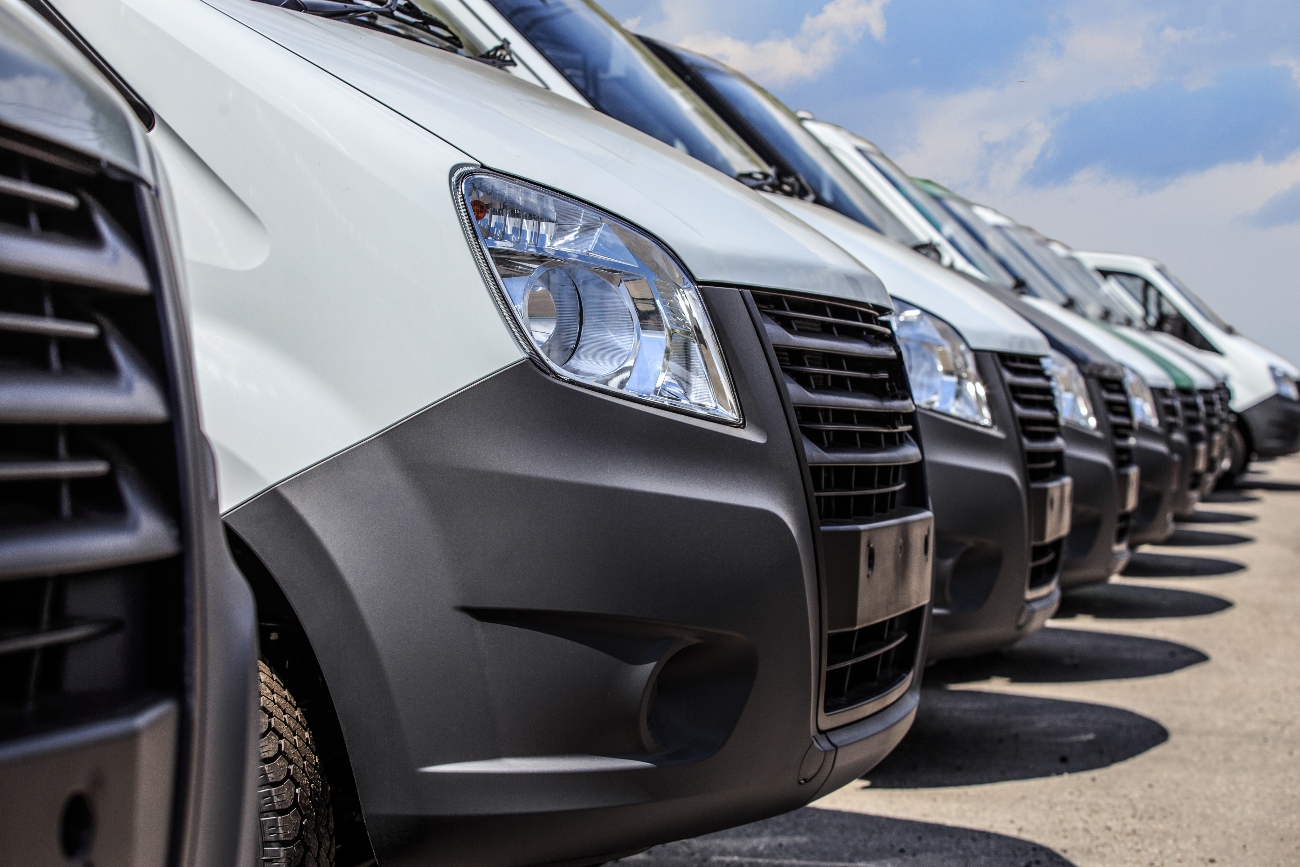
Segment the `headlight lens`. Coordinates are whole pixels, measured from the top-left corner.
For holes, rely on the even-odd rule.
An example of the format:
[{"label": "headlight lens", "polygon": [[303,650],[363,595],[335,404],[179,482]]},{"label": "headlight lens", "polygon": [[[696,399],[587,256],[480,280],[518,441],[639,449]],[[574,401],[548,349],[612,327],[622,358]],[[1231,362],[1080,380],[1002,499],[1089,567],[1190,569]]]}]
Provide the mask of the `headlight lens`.
[{"label": "headlight lens", "polygon": [[588,205],[529,184],[477,171],[466,175],[461,182],[466,213],[524,343],[547,368],[562,379],[622,396],[732,424],[740,423],[739,409],[715,336],[697,288],[665,247],[639,230]]},{"label": "headlight lens", "polygon": [[1126,368],[1123,384],[1129,400],[1130,408],[1135,424],[1143,424],[1155,429],[1159,429],[1160,425],[1156,409],[1156,401],[1150,389],[1137,373],[1130,368]]},{"label": "headlight lens", "polygon": [[1279,394],[1291,400],[1300,400],[1300,388],[1298,388],[1296,381],[1289,376],[1281,367],[1271,366],[1271,371]]},{"label": "headlight lens", "polygon": [[1043,361],[1044,368],[1051,379],[1058,411],[1063,422],[1087,431],[1095,431],[1099,425],[1089,397],[1085,379],[1075,363],[1058,351],[1052,351]]},{"label": "headlight lens", "polygon": [[896,302],[895,329],[903,354],[915,402],[919,406],[947,414],[984,426],[992,426],[992,418],[985,385],[978,371],[973,353],[957,332],[945,322],[919,309]]}]

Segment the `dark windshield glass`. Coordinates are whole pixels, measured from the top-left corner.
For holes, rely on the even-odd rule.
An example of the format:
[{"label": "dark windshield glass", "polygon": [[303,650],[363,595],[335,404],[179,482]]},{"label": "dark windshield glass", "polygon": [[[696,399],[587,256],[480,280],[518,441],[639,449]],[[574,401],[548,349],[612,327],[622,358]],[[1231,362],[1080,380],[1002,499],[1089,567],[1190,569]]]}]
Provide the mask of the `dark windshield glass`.
[{"label": "dark windshield glass", "polygon": [[642,45],[606,16],[580,0],[489,0],[492,4],[595,108],[733,177],[770,172],[768,168],[708,107]]},{"label": "dark windshield glass", "polygon": [[1232,332],[1231,327],[1215,313],[1211,307],[1203,301],[1162,264],[1156,267],[1160,272],[1186,299],[1191,306],[1212,323],[1225,332]]},{"label": "dark windshield glass", "polygon": [[1049,250],[1059,257],[1062,263],[1076,277],[1076,282],[1096,304],[1101,306],[1109,314],[1105,318],[1117,324],[1135,325],[1140,324],[1142,317],[1108,292],[1102,282],[1102,278],[1080,260],[1071,255],[1057,252],[1049,247]]},{"label": "dark windshield glass", "polygon": [[1025,227],[1012,224],[997,227],[999,231],[1013,243],[1047,275],[1066,296],[1079,313],[1093,319],[1105,319],[1104,308],[1093,299],[1060,257],[1046,246],[1035,233]]},{"label": "dark windshield glass", "polygon": [[880,151],[858,146],[859,153],[876,167],[885,177],[913,206],[928,222],[942,233],[965,258],[985,275],[990,282],[1008,289],[1014,286],[1015,278],[971,236],[969,232],[928,193],[922,189],[904,172]]},{"label": "dark windshield glass", "polygon": [[676,60],[705,82],[714,95],[726,103],[726,108],[751,128],[739,132],[756,135],[760,141],[750,141],[758,151],[786,164],[787,170],[798,174],[815,192],[818,202],[908,246],[916,246],[922,243],[837,161],[802,125],[799,119],[781,103],[750,80],[709,58],[656,42],[655,49],[672,53]]},{"label": "dark windshield glass", "polygon": [[1017,280],[1019,287],[1028,294],[1059,304],[1065,304],[1069,297],[1008,239],[976,215],[969,203],[962,199],[945,197],[939,200],[946,210],[966,228],[971,235]]}]

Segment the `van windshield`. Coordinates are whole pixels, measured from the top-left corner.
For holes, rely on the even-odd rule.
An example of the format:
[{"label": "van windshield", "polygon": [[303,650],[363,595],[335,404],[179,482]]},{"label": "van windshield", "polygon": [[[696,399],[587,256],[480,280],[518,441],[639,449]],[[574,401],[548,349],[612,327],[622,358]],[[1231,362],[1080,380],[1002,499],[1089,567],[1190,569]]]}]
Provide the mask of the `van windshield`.
[{"label": "van windshield", "polygon": [[928,193],[922,189],[899,167],[880,151],[859,145],[856,150],[868,161],[910,202],[917,212],[948,239],[966,259],[983,273],[989,281],[1006,289],[1013,288],[1016,279],[1003,268],[993,256],[979,244],[961,224]]},{"label": "van windshield", "polygon": [[1202,300],[1170,271],[1163,265],[1158,265],[1157,269],[1186,299],[1194,309],[1222,331],[1233,334],[1233,329],[1213,311],[1211,307]]},{"label": "van windshield", "polygon": [[954,197],[945,196],[939,201],[947,211],[966,228],[971,235],[1016,279],[1016,288],[1032,296],[1063,305],[1069,301],[1068,296],[1036,265],[997,229],[984,221],[966,200]]},{"label": "van windshield", "polygon": [[1049,249],[1041,236],[1026,227],[1016,224],[997,227],[1000,231],[1046,274],[1050,277],[1068,299],[1067,305],[1088,318],[1107,319],[1105,307],[1088,291],[1088,286],[1081,283],[1077,275],[1071,272],[1061,257]]},{"label": "van windshield", "polygon": [[638,41],[605,14],[582,0],[489,0],[493,5],[595,108],[733,177],[758,180],[770,176],[770,168],[706,105]]},{"label": "van windshield", "polygon": [[655,51],[689,73],[688,81],[702,79],[709,94],[725,105],[720,110],[724,117],[739,118],[738,131],[749,138],[751,144],[785,171],[795,174],[812,189],[818,202],[909,247],[917,247],[924,242],[908,229],[842,166],[835,157],[808,132],[794,113],[752,81],[709,58],[655,41],[646,40]]}]

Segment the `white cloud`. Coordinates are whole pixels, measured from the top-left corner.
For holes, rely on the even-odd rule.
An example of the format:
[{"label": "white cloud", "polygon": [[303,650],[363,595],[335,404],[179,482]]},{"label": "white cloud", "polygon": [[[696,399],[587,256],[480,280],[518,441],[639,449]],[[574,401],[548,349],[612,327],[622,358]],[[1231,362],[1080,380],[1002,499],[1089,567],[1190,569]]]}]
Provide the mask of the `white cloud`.
[{"label": "white cloud", "polygon": [[1041,42],[1027,50],[1004,82],[955,94],[930,97],[918,94],[915,102],[916,120],[911,142],[897,156],[919,173],[984,190],[998,191],[1015,189],[1050,140],[1053,121],[1074,105],[1147,85],[1153,80],[1156,55],[1149,22],[1141,18],[1111,19],[1095,24],[1076,25],[1060,38]]},{"label": "white cloud", "polygon": [[830,0],[820,11],[805,17],[797,34],[790,36],[775,36],[751,43],[724,35],[710,34],[685,36],[681,41],[682,46],[716,58],[766,84],[776,85],[815,78],[830,68],[844,51],[859,41],[868,31],[877,42],[883,40],[886,32],[884,7],[889,0]]}]

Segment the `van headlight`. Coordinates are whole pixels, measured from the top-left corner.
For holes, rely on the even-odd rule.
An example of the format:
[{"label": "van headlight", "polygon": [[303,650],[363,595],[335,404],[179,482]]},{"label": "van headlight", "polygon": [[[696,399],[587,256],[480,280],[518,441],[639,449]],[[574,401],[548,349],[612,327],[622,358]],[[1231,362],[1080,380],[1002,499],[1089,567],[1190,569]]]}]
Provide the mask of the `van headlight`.
[{"label": "van headlight", "polygon": [[1278,394],[1292,400],[1300,400],[1300,391],[1295,380],[1288,375],[1284,369],[1276,366],[1270,366],[1270,370],[1276,386]]},{"label": "van headlight", "polygon": [[1095,431],[1099,425],[1089,397],[1086,382],[1081,372],[1075,363],[1058,351],[1053,350],[1043,360],[1043,366],[1051,381],[1058,411],[1062,422],[1087,431]]},{"label": "van headlight", "polygon": [[992,426],[992,418],[986,388],[978,371],[974,355],[967,344],[949,324],[927,312],[896,301],[895,330],[902,352],[916,405],[984,426]]},{"label": "van headlight", "polygon": [[1126,372],[1123,381],[1123,385],[1128,396],[1131,413],[1135,424],[1144,425],[1154,429],[1160,429],[1160,424],[1156,408],[1156,400],[1149,387],[1133,369],[1125,367]]},{"label": "van headlight", "polygon": [[459,178],[464,214],[520,340],[542,366],[561,379],[598,390],[730,424],[740,424],[740,412],[721,352],[698,290],[670,250],[644,232],[589,205],[533,185],[476,170]]}]

